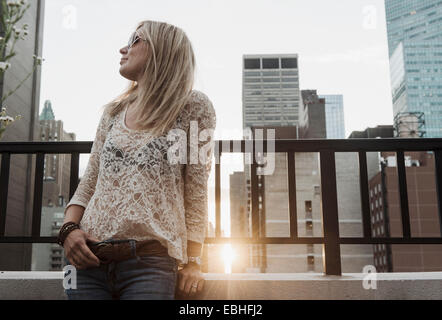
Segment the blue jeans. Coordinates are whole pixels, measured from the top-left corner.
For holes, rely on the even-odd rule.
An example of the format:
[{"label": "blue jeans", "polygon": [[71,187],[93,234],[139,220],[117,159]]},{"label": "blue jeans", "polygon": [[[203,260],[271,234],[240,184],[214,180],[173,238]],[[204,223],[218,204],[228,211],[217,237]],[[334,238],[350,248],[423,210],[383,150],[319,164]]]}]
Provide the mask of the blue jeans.
[{"label": "blue jeans", "polygon": [[[146,256],[135,257],[119,262],[112,262],[109,264],[100,264],[100,266],[76,270],[76,277],[77,289],[64,289],[69,300],[109,300],[113,299],[128,300],[171,300],[175,299],[175,290],[177,279],[178,264],[176,259],[167,255],[161,256],[150,255]],[[71,264],[66,258],[66,264]]]}]

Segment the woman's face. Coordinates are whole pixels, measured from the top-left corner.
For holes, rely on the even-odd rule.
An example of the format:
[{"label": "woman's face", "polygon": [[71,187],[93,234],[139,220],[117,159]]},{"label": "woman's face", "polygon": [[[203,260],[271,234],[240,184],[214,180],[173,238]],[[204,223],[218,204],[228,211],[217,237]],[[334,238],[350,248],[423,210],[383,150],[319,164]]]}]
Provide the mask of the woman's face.
[{"label": "woman's face", "polygon": [[142,74],[147,62],[147,52],[148,48],[147,46],[147,42],[139,38],[139,40],[135,41],[129,50],[128,45],[120,49],[120,53],[122,54],[122,58],[120,62],[120,67],[119,71],[122,76],[128,79],[133,81],[137,81],[141,78]]}]

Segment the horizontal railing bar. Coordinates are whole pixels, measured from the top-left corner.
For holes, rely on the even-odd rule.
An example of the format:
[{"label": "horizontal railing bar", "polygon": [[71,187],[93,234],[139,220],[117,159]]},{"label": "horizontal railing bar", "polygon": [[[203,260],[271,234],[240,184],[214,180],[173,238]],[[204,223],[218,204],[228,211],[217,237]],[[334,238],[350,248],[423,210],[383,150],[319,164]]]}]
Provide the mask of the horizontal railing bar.
[{"label": "horizontal railing bar", "polygon": [[92,147],[93,141],[62,141],[58,142],[0,142],[0,153],[7,152],[14,154],[21,154],[38,153],[40,152],[48,154],[57,154],[78,152],[79,153],[90,153]]},{"label": "horizontal railing bar", "polygon": [[[255,239],[251,238],[225,237],[216,238],[212,237],[206,237],[204,243],[209,244],[238,243],[237,244],[245,243],[246,244],[323,244],[325,238],[319,237],[300,237],[295,239],[278,237],[262,238]],[[384,238],[378,237],[374,238],[352,237],[342,237],[338,240],[340,244],[442,244],[442,238],[436,237],[417,237],[406,239],[398,237],[388,238]],[[0,243],[56,243],[56,237],[21,237],[8,236],[4,237],[0,237]]]},{"label": "horizontal railing bar", "polygon": [[56,237],[48,237],[50,236],[44,237],[23,237],[8,236],[4,237],[0,237],[0,243],[56,243],[57,239]]},{"label": "horizontal railing bar", "polygon": [[[279,238],[275,237],[266,239],[264,238],[255,239],[251,238],[230,238],[224,237],[216,238],[210,237],[205,239],[205,243],[209,244],[226,243],[233,243],[242,244],[240,243],[253,244],[257,243],[264,244],[324,244],[324,238],[320,237],[300,237],[296,239],[286,238]],[[442,244],[442,238],[432,237],[421,237],[405,239],[397,237],[391,238],[374,238],[352,237],[342,237],[338,239],[340,244]]]},{"label": "horizontal railing bar", "polygon": [[366,238],[360,237],[362,238],[352,237],[341,237],[340,240],[340,244],[442,244],[442,238],[438,237],[426,237],[402,238],[397,237],[387,238]]},{"label": "horizontal railing bar", "polygon": [[[335,152],[356,152],[363,151],[368,152],[391,151],[401,150],[406,151],[429,151],[442,149],[442,138],[384,138],[380,139],[307,139],[303,140],[285,139],[281,139],[275,140],[275,152],[318,152],[325,149],[333,150]],[[42,152],[47,153],[71,153],[73,152],[86,153],[90,152],[93,141],[60,141],[56,142],[0,142],[0,153],[4,152],[25,154]],[[216,147],[219,151],[219,153],[246,152],[246,143],[252,143],[253,140],[215,140]],[[267,152],[267,143],[263,143],[263,152]],[[234,146],[238,146],[238,150],[233,150]],[[225,151],[222,146],[226,147]]]},{"label": "horizontal railing bar", "polygon": [[325,240],[321,237],[306,237],[294,239],[290,238],[279,237],[259,238],[240,238],[236,237],[234,238],[220,237],[218,238],[212,237],[205,238],[205,243],[209,244],[226,243],[235,243],[239,244],[243,243],[252,244],[323,244]]}]

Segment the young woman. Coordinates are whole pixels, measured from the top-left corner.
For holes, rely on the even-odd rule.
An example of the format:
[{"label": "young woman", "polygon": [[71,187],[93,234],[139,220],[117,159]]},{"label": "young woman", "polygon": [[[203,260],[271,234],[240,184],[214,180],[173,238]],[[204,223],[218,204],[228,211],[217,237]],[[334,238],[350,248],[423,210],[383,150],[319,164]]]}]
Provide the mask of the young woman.
[{"label": "young woman", "polygon": [[59,243],[65,248],[66,262],[76,268],[76,286],[65,290],[69,299],[175,299],[175,293],[185,296],[202,291],[204,281],[200,269],[200,259],[207,223],[207,181],[210,170],[214,146],[213,134],[216,124],[216,116],[212,103],[204,93],[193,89],[195,61],[192,45],[183,30],[167,23],[154,21],[142,21],[131,36],[128,45],[119,50],[122,56],[119,73],[130,81],[128,89],[116,99],[105,106],[92,147],[88,165],[75,193],[66,206],[64,224],[59,234]]}]

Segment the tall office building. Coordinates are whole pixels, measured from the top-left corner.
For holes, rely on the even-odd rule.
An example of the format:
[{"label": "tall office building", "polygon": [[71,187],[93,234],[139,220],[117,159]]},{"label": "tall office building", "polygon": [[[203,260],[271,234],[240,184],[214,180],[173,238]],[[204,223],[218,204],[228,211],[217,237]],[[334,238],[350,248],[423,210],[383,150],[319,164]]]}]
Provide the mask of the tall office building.
[{"label": "tall office building", "polygon": [[325,100],[318,97],[316,90],[302,90],[301,93],[302,101],[301,106],[299,110],[299,137],[302,139],[326,139],[326,123]]},{"label": "tall office building", "polygon": [[398,114],[417,113],[422,112],[424,116],[424,136],[429,138],[442,137],[442,9],[442,1],[438,0],[385,0],[390,64],[390,69],[393,105],[393,111],[395,118]]},{"label": "tall office building", "polygon": [[[44,160],[43,184],[42,205],[42,214],[40,235],[45,236],[57,236],[59,229],[63,223],[65,206],[69,198],[70,174],[71,158],[69,154],[46,154]],[[62,120],[55,120],[55,117],[50,100],[46,100],[42,111],[39,118],[40,124],[40,132],[39,133],[40,141],[75,141],[75,133],[64,132]],[[63,266],[62,258],[63,250],[58,244],[32,244],[32,270],[44,271],[53,270],[60,270]]]},{"label": "tall office building", "polygon": [[298,59],[298,54],[288,54],[272,55],[269,54],[265,55],[243,55],[243,128],[247,127],[267,125],[270,126],[297,126],[300,101]]},{"label": "tall office building", "polygon": [[[25,236],[30,235],[34,188],[35,166],[35,155],[25,154],[12,154],[10,161],[10,173],[8,189],[7,211],[5,236]],[[16,55],[8,61],[12,64],[4,74],[4,78],[0,80],[0,94],[5,95],[14,90],[33,68],[34,62],[33,55],[42,56],[42,50],[45,0],[36,0],[27,2],[31,5],[18,25],[28,24],[28,34],[24,40],[17,41],[15,48]],[[1,142],[16,142],[39,141],[39,121],[38,116],[39,112],[41,67],[37,67],[34,72],[15,93],[11,95],[4,101],[4,105],[8,106],[8,114],[13,117],[20,114],[22,118],[9,126],[2,138]],[[0,259],[0,270],[31,270],[32,244],[19,244],[0,244],[0,257],[7,257],[7,259]],[[0,23],[0,35],[4,32]]]},{"label": "tall office building", "polygon": [[[43,199],[42,203],[46,206],[52,206],[59,202],[59,197],[63,197],[62,204],[68,202],[69,198],[71,158],[69,154],[46,154],[44,161],[44,169],[43,178],[44,182]],[[43,111],[40,115],[40,141],[75,141],[76,137],[75,133],[69,133],[63,130],[63,121],[59,120],[56,120],[53,112],[51,103],[48,99],[44,105]]]},{"label": "tall office building", "polygon": [[326,127],[326,135],[327,139],[345,139],[345,129],[344,116],[343,99],[343,95],[319,95],[319,98],[325,99],[325,105]]},{"label": "tall office building", "polygon": [[[430,152],[405,152],[405,167],[406,173],[411,237],[440,237],[441,224],[438,213],[438,206],[434,155]],[[392,152],[381,152],[381,170],[369,180],[369,196],[373,237],[402,237],[401,209],[398,186],[397,163],[396,154]],[[375,244],[374,249],[375,256],[374,264],[378,272],[433,272],[442,270],[442,254],[440,245],[392,244]]]}]

